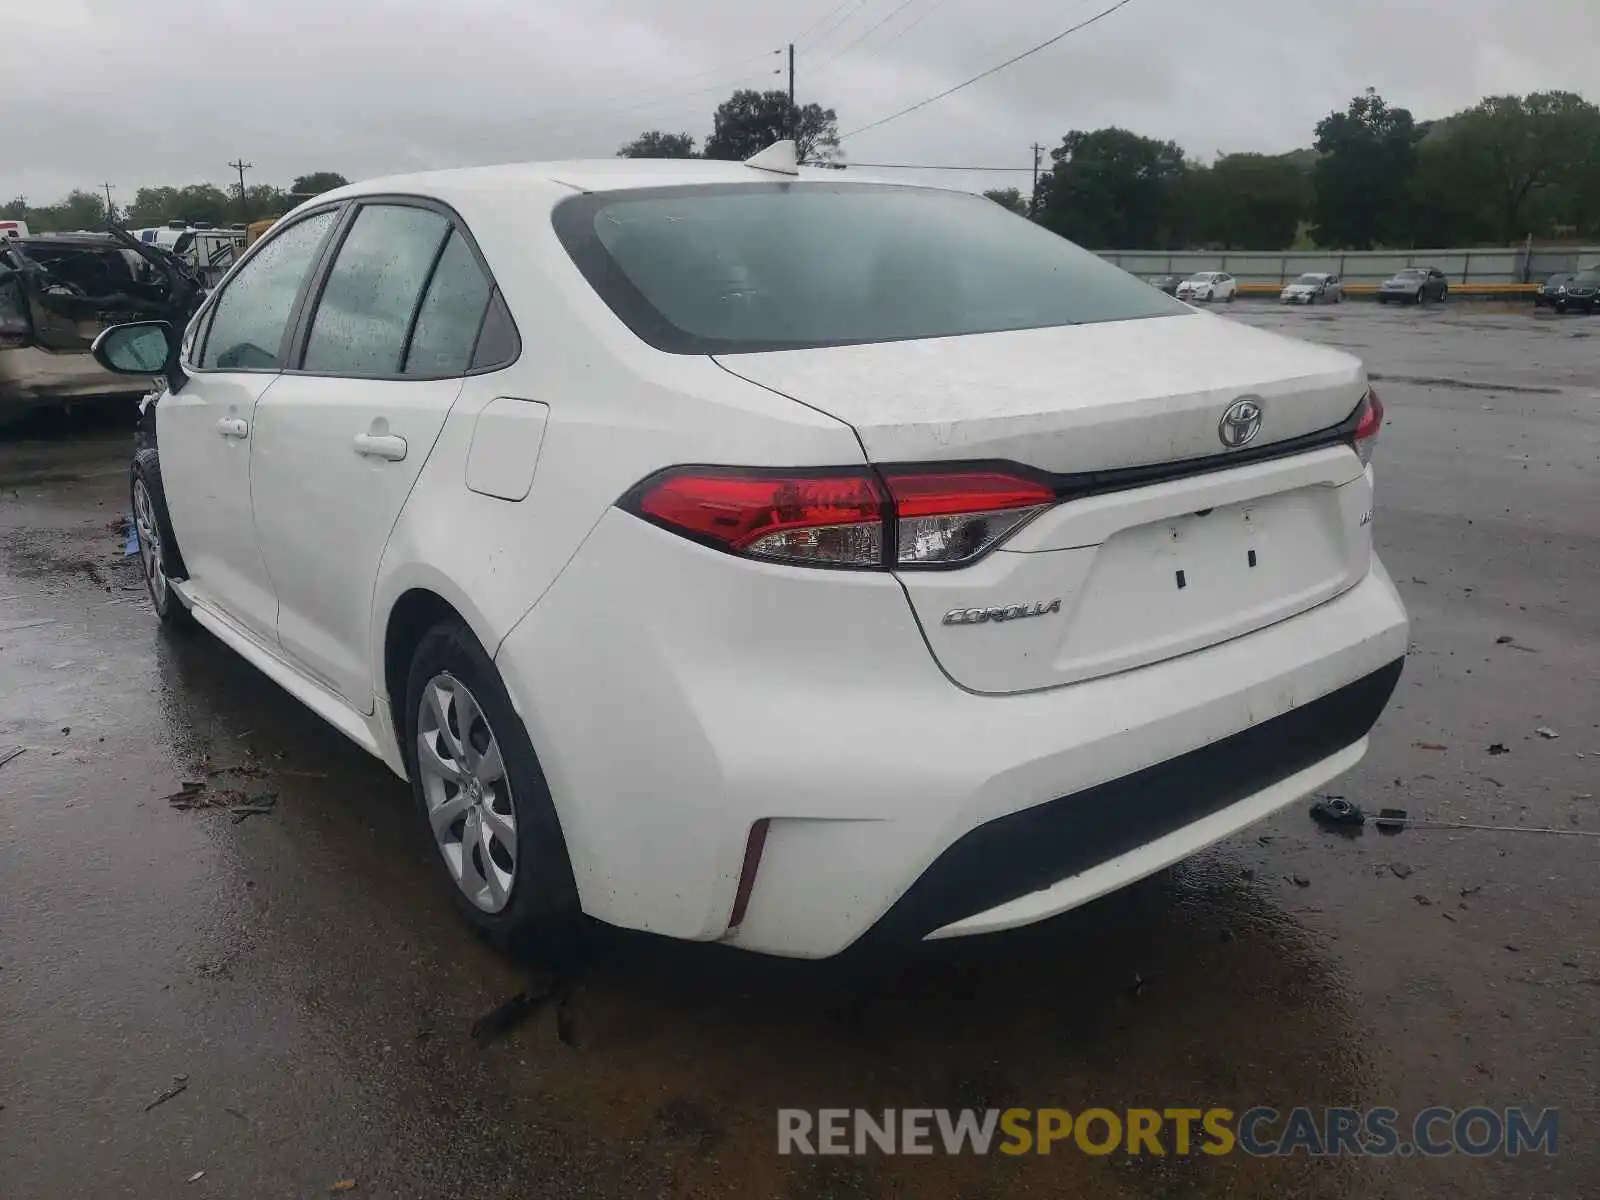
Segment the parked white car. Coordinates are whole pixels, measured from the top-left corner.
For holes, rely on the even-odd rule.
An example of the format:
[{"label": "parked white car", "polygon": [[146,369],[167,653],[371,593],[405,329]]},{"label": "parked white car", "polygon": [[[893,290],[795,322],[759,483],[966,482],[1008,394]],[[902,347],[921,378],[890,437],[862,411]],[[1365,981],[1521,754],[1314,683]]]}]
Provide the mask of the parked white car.
[{"label": "parked white car", "polygon": [[1154,872],[1318,789],[1358,762],[1404,662],[1408,618],[1371,545],[1371,454],[1383,415],[1359,362],[1346,354],[1204,315],[980,197],[910,185],[858,184],[794,164],[783,142],[748,163],[618,160],[464,169],[380,180],[324,194],[281,221],[223,281],[181,338],[157,324],[123,326],[101,335],[95,353],[115,369],[168,375],[130,485],[150,595],[164,621],[196,621],[409,782],[460,911],[496,944],[521,944],[580,911],[615,925],[794,956],[827,957],[859,942],[971,934],[1037,922]]},{"label": "parked white car", "polygon": [[1176,291],[1177,299],[1192,302],[1234,301],[1238,288],[1237,279],[1225,272],[1197,272],[1180,283]]},{"label": "parked white car", "polygon": [[1280,293],[1280,303],[1291,304],[1342,303],[1344,296],[1341,277],[1333,273],[1309,272],[1302,274],[1283,288]]}]

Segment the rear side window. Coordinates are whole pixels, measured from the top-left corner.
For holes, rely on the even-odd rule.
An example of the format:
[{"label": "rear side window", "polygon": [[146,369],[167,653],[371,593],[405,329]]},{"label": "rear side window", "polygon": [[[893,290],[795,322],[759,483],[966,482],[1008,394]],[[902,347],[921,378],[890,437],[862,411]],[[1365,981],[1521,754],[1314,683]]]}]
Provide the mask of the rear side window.
[{"label": "rear side window", "polygon": [[377,203],[360,209],[329,270],[307,339],[302,369],[313,374],[394,375],[400,372],[405,345],[424,289],[451,225],[448,219],[434,210],[410,206]]},{"label": "rear side window", "polygon": [[464,374],[471,366],[474,346],[490,298],[491,286],[465,238],[457,231],[452,233],[436,266],[420,308],[404,363],[404,374],[440,376]]},{"label": "rear side window", "polygon": [[286,229],[261,248],[228,283],[214,304],[199,366],[203,369],[227,370],[234,369],[276,370],[283,366],[282,351],[286,326],[300,289],[336,217],[335,209],[310,216]]},{"label": "rear side window", "polygon": [[982,197],[937,190],[883,185],[800,182],[678,187],[574,196],[557,205],[553,219],[557,235],[591,286],[636,335],[659,349],[677,353],[730,353],[914,339],[1171,315],[1193,316],[1191,310],[1109,263]]}]

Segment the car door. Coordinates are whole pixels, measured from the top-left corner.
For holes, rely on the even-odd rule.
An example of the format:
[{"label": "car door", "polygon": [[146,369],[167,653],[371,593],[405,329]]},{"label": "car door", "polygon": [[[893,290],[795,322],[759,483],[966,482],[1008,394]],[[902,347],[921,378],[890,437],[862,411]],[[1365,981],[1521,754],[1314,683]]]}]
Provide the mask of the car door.
[{"label": "car door", "polygon": [[387,199],[362,201],[348,216],[302,325],[296,365],[284,373],[260,405],[252,457],[254,519],[265,559],[277,589],[279,644],[302,668],[363,712],[371,712],[375,684],[367,648],[374,580],[387,539],[463,384],[493,285],[469,234],[449,210],[418,199]]},{"label": "car door", "polygon": [[252,522],[250,448],[257,404],[278,377],[289,341],[291,321],[338,215],[336,207],[307,215],[276,232],[227,282],[193,325],[193,339],[185,356],[186,382],[161,397],[156,412],[157,439],[166,500],[191,587],[196,597],[270,644],[276,639],[277,602]]}]

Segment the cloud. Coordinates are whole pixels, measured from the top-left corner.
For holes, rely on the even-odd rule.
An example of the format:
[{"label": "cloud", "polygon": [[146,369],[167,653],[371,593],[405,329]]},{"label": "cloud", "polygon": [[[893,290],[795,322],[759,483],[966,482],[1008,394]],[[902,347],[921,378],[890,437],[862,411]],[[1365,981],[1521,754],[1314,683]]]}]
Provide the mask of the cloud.
[{"label": "cloud", "polygon": [[[607,0],[529,5],[508,0],[282,0],[265,8],[255,1],[57,0],[26,6],[12,0],[0,46],[0,110],[8,114],[0,165],[0,193],[44,201],[109,179],[125,201],[139,185],[229,180],[228,159],[254,161],[251,182],[282,182],[324,168],[357,177],[421,168],[549,157],[604,156],[645,128],[709,132],[711,110],[736,86],[782,86],[784,59],[772,51],[799,34],[798,95],[836,108],[846,131],[941,90],[1097,11],[1107,0],[1068,0],[1067,4],[998,6],[975,0],[915,0],[851,47],[900,0],[809,0],[779,7],[718,0]],[[1564,87],[1600,99],[1600,6],[1593,0],[1339,0],[1134,0],[1125,9],[1002,73],[920,111],[845,142],[853,160],[1027,165],[1033,140],[1054,146],[1068,129],[1114,124],[1177,141],[1196,158],[1227,150],[1281,151],[1310,143],[1314,122],[1370,84],[1420,118],[1444,115],[1489,94]]]}]

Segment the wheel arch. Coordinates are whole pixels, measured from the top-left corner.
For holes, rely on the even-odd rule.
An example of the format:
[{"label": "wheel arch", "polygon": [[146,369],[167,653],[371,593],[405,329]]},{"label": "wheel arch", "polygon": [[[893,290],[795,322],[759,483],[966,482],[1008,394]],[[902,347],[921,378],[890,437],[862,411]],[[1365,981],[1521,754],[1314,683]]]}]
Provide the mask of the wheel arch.
[{"label": "wheel arch", "polygon": [[466,625],[492,660],[501,638],[494,634],[480,611],[447,578],[425,576],[392,582],[375,608],[373,659],[375,668],[374,677],[382,692],[377,698],[378,707],[389,722],[401,763],[407,760],[401,743],[406,722],[403,706],[407,675],[416,646],[429,629],[443,621],[457,620]]}]

